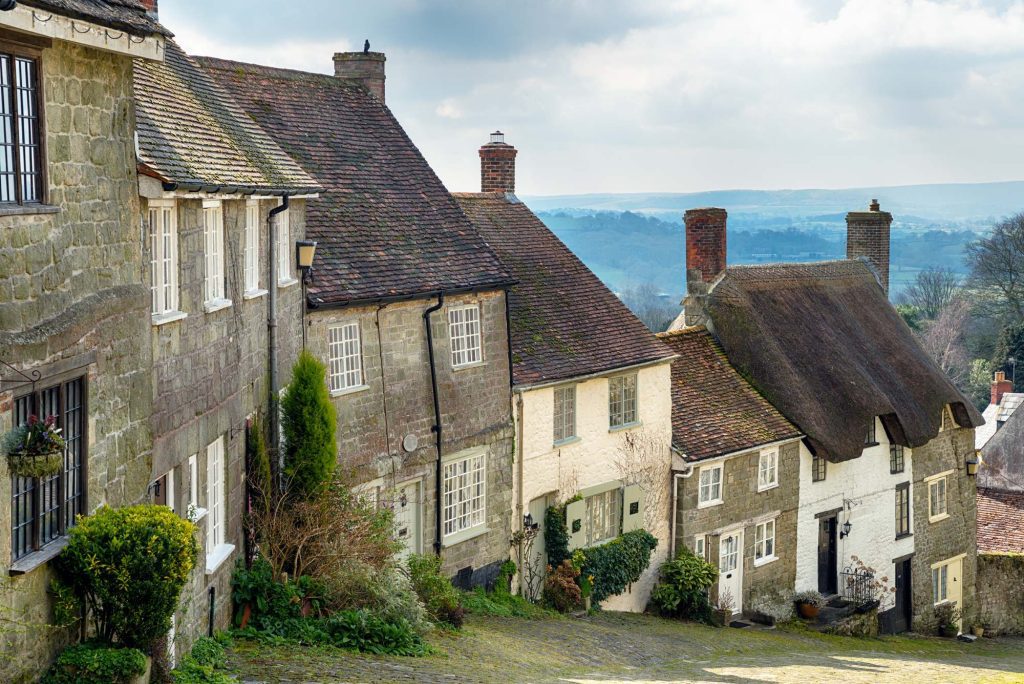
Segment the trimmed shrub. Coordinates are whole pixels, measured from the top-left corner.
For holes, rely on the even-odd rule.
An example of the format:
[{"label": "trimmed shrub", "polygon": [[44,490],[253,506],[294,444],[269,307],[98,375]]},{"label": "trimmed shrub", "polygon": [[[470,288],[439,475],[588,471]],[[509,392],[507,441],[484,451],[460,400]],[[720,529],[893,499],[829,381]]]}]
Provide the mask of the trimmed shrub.
[{"label": "trimmed shrub", "polygon": [[650,564],[650,557],[657,544],[657,539],[647,531],[641,529],[627,532],[608,542],[599,546],[583,549],[584,560],[580,567],[581,574],[586,577],[593,577],[592,600],[595,605],[607,598],[622,593],[632,583],[637,581]]},{"label": "trimmed shrub", "polygon": [[289,491],[302,498],[315,498],[331,483],[336,463],[335,431],[337,420],[335,411],[330,399],[325,377],[325,366],[305,349],[300,354],[293,368],[291,381],[281,402],[281,426],[284,444],[285,475],[290,482]]},{"label": "trimmed shrub", "polygon": [[139,505],[115,509],[103,506],[92,516],[84,517],[70,530],[68,544],[55,561],[63,583],[70,588],[88,615],[98,639],[104,642],[149,649],[155,639],[167,633],[183,587],[197,560],[198,548],[194,533],[196,527],[164,506]]},{"label": "trimmed shrub", "polygon": [[708,598],[708,590],[718,576],[718,569],[712,564],[697,556],[687,548],[682,547],[674,560],[662,564],[660,581],[651,594],[651,600],[655,607],[664,615],[679,617],[710,623],[711,619],[711,610]]},{"label": "trimmed shrub", "polygon": [[464,618],[464,611],[461,606],[459,593],[453,586],[450,579],[441,573],[441,558],[435,555],[421,554],[411,554],[407,561],[413,588],[426,608],[428,614],[434,622],[456,629],[461,628]]},{"label": "trimmed shrub", "polygon": [[582,603],[582,592],[575,579],[581,574],[570,560],[564,560],[559,566],[549,573],[544,582],[543,593],[544,602],[559,612],[566,613],[576,608]]},{"label": "trimmed shrub", "polygon": [[87,642],[65,649],[42,680],[42,684],[125,684],[146,671],[146,658],[142,652],[134,648],[114,648],[95,642]]}]

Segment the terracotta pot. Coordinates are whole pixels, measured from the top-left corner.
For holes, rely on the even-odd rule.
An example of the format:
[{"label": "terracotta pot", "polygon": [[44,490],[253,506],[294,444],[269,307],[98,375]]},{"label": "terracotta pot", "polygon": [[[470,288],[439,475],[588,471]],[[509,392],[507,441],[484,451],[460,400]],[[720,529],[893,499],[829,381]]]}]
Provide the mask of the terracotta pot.
[{"label": "terracotta pot", "polygon": [[801,617],[805,619],[816,619],[820,613],[820,609],[817,605],[810,603],[804,603],[802,602],[797,604],[798,611]]},{"label": "terracotta pot", "polygon": [[301,606],[301,613],[302,617],[309,617],[312,613],[312,603],[310,598],[303,598]]},{"label": "terracotta pot", "polygon": [[246,628],[251,617],[251,605],[247,602],[243,607],[242,615],[240,625],[241,630]]},{"label": "terracotta pot", "polygon": [[985,629],[981,626],[973,626],[972,631],[973,635],[981,639],[984,635]]}]

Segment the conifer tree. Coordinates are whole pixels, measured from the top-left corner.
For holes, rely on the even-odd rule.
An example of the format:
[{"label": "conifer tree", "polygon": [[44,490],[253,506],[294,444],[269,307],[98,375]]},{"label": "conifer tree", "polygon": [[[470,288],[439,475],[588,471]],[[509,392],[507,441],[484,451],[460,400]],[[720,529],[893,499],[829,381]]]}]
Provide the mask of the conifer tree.
[{"label": "conifer tree", "polygon": [[336,447],[335,442],[336,414],[330,399],[326,383],[324,365],[307,351],[302,351],[293,369],[292,379],[281,402],[281,426],[284,445],[284,471],[287,488],[293,495],[309,499],[323,492],[332,479],[336,462]]}]

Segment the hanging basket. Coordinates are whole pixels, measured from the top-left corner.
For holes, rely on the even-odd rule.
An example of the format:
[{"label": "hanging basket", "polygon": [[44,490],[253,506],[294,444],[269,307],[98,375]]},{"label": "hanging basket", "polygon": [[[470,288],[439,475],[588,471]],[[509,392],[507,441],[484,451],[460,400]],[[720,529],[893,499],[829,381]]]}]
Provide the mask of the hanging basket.
[{"label": "hanging basket", "polygon": [[13,452],[7,455],[9,471],[16,476],[36,478],[46,478],[61,472],[63,465],[63,454],[60,450],[45,453]]}]

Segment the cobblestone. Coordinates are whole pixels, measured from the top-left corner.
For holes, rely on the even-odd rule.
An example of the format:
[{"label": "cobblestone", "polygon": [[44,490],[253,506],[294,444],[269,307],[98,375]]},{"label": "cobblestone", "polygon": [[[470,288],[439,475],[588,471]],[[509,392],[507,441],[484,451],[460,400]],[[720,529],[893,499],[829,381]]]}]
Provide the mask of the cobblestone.
[{"label": "cobblestone", "polygon": [[472,617],[461,635],[438,634],[430,638],[438,654],[420,659],[367,656],[333,650],[259,645],[240,641],[230,653],[229,664],[241,681],[251,684],[295,684],[339,682],[421,682],[432,684],[459,682],[575,682],[581,684],[616,682],[800,682],[804,684],[819,682],[869,683],[878,682],[988,682],[994,684],[1024,681],[1024,640],[985,639],[973,644],[923,637],[894,637],[866,640],[829,636],[797,629],[714,629],[639,615],[608,613],[577,620],[527,620]]}]

